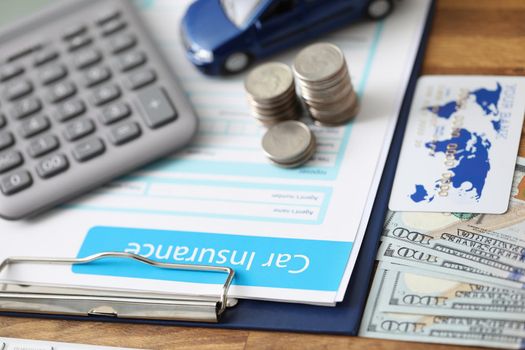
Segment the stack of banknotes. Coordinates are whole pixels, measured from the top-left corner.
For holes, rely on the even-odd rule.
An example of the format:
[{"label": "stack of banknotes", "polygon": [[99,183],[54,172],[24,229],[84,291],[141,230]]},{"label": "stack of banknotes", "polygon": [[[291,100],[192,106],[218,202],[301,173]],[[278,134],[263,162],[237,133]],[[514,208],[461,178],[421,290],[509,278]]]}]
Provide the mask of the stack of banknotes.
[{"label": "stack of banknotes", "polygon": [[481,346],[511,349],[525,348],[525,158],[518,158],[508,212],[499,215],[444,213],[389,212],[387,216],[378,257],[379,262],[361,325],[360,336],[411,341]]}]

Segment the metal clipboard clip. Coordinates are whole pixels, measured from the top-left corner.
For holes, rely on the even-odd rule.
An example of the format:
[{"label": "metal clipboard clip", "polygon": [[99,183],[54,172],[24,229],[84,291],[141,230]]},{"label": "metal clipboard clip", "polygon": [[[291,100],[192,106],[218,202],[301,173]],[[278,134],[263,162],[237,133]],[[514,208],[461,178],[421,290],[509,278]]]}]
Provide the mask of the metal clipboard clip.
[{"label": "metal clipboard clip", "polygon": [[174,320],[209,322],[219,322],[221,316],[228,307],[236,306],[237,300],[228,297],[228,291],[234,276],[234,270],[228,267],[221,267],[205,265],[194,265],[158,262],[135,254],[122,252],[103,252],[82,258],[62,258],[10,257],[0,263],[0,275],[10,265],[23,263],[63,265],[87,264],[105,258],[129,258],[157,268],[161,268],[183,270],[219,272],[227,274],[219,297],[184,295],[165,293],[129,291],[41,284],[30,284],[0,280],[0,312],[16,312],[38,314],[58,314],[78,316],[103,316],[120,318]]}]

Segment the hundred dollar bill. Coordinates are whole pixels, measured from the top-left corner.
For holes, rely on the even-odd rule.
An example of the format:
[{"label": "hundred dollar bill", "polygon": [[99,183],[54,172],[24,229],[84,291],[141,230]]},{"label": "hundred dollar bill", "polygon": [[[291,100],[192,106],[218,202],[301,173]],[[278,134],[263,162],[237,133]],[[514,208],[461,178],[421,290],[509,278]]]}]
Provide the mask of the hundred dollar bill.
[{"label": "hundred dollar bill", "polygon": [[384,282],[384,270],[378,269],[371,290],[360,328],[359,335],[365,337],[410,341],[492,347],[508,349],[519,349],[524,347],[525,321],[506,320],[495,318],[452,316],[433,316],[427,315],[383,312],[377,299],[385,289]]},{"label": "hundred dollar bill", "polygon": [[447,241],[442,239],[435,239],[420,232],[416,231],[410,231],[405,227],[397,227],[390,231],[385,231],[382,240],[393,240],[408,245],[432,251],[434,254],[445,256],[449,259],[453,259],[459,262],[468,263],[481,269],[492,271],[493,274],[510,279],[519,280],[525,283],[525,263],[518,261],[505,263],[505,256],[509,257],[518,255],[517,253],[506,251],[500,248],[481,243],[472,243],[472,245],[481,246],[487,246],[487,250],[495,251],[499,251],[499,255],[489,257],[476,249],[467,249],[456,242],[466,242],[470,240],[461,237],[469,235],[475,235],[475,233],[463,230],[458,230],[458,236],[443,233],[442,236],[448,236],[451,241]]},{"label": "hundred dollar bill", "polygon": [[488,318],[496,318],[525,321],[525,292],[517,289],[507,288],[494,285],[476,283],[472,281],[454,279],[441,274],[423,274],[415,268],[391,264],[380,264],[378,268],[383,271],[384,287],[379,296],[380,308],[386,312],[405,313],[448,316],[466,316]]},{"label": "hundred dollar bill", "polygon": [[[423,213],[410,213],[404,212],[390,213],[382,236],[396,239],[435,250],[445,252],[450,248],[479,263],[509,272],[519,273],[525,275],[525,236],[521,233],[525,231],[525,204],[511,204],[507,213],[500,215],[485,215],[484,219],[479,219],[476,223],[473,218],[466,220],[461,220],[455,216],[447,217],[442,214],[434,213],[423,215]],[[500,227],[497,232],[492,230],[495,223]],[[508,222],[508,227],[501,227],[502,222]],[[446,227],[438,227],[446,222]],[[523,221],[516,223],[518,219]]]},{"label": "hundred dollar bill", "polygon": [[407,265],[440,273],[450,274],[459,278],[463,277],[467,277],[475,280],[482,284],[493,284],[500,285],[512,288],[525,288],[525,283],[522,282],[523,276],[519,275],[506,274],[499,270],[490,267],[480,268],[480,264],[463,258],[458,258],[437,252],[427,248],[383,237],[383,241],[378,251],[377,260]]}]

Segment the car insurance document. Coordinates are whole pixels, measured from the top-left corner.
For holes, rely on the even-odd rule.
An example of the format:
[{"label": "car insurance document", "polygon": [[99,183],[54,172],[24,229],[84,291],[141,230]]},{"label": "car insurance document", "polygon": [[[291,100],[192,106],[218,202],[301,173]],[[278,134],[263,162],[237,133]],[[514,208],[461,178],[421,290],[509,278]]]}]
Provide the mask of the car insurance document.
[{"label": "car insurance document", "polygon": [[[179,33],[179,23],[190,1],[155,0],[137,2],[156,40],[163,49],[200,118],[200,130],[194,142],[182,152],[160,161],[34,219],[14,222],[0,221],[0,259],[12,256],[82,257],[104,251],[130,252],[163,262],[234,267],[236,274],[229,294],[234,297],[332,305],[342,300],[357,258],[425,23],[431,1],[409,0],[398,3],[392,15],[382,21],[363,21],[318,39],[337,44],[345,54],[354,87],[360,97],[361,111],[349,125],[338,127],[311,126],[318,140],[317,153],[307,165],[296,169],[285,169],[274,166],[265,157],[259,144],[265,130],[250,114],[243,86],[244,74],[225,78],[204,77],[187,61]],[[14,265],[0,279],[147,290],[185,294],[218,295],[224,279],[221,274],[206,272],[162,270],[132,262],[113,260],[80,266]],[[300,46],[270,59],[291,64]]]}]

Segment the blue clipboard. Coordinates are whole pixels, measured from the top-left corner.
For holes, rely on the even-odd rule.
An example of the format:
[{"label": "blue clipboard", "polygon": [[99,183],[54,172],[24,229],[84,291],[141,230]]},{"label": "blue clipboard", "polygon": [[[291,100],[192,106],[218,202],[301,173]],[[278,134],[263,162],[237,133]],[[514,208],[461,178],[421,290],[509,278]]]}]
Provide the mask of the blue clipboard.
[{"label": "blue clipboard", "polygon": [[400,113],[387,159],[365,235],[356,264],[344,300],[333,307],[249,300],[240,300],[238,305],[228,310],[224,315],[220,323],[213,324],[207,323],[155,320],[142,320],[111,318],[96,316],[85,317],[43,314],[33,314],[9,312],[1,312],[6,316],[28,316],[55,319],[65,319],[154,324],[240,329],[339,334],[344,335],[357,335],[367,297],[380,237],[382,232],[384,219],[387,211],[389,199],[413,95],[417,79],[423,60],[423,56],[429,34],[435,4],[434,0],[430,7],[422,37],[401,108]]}]

